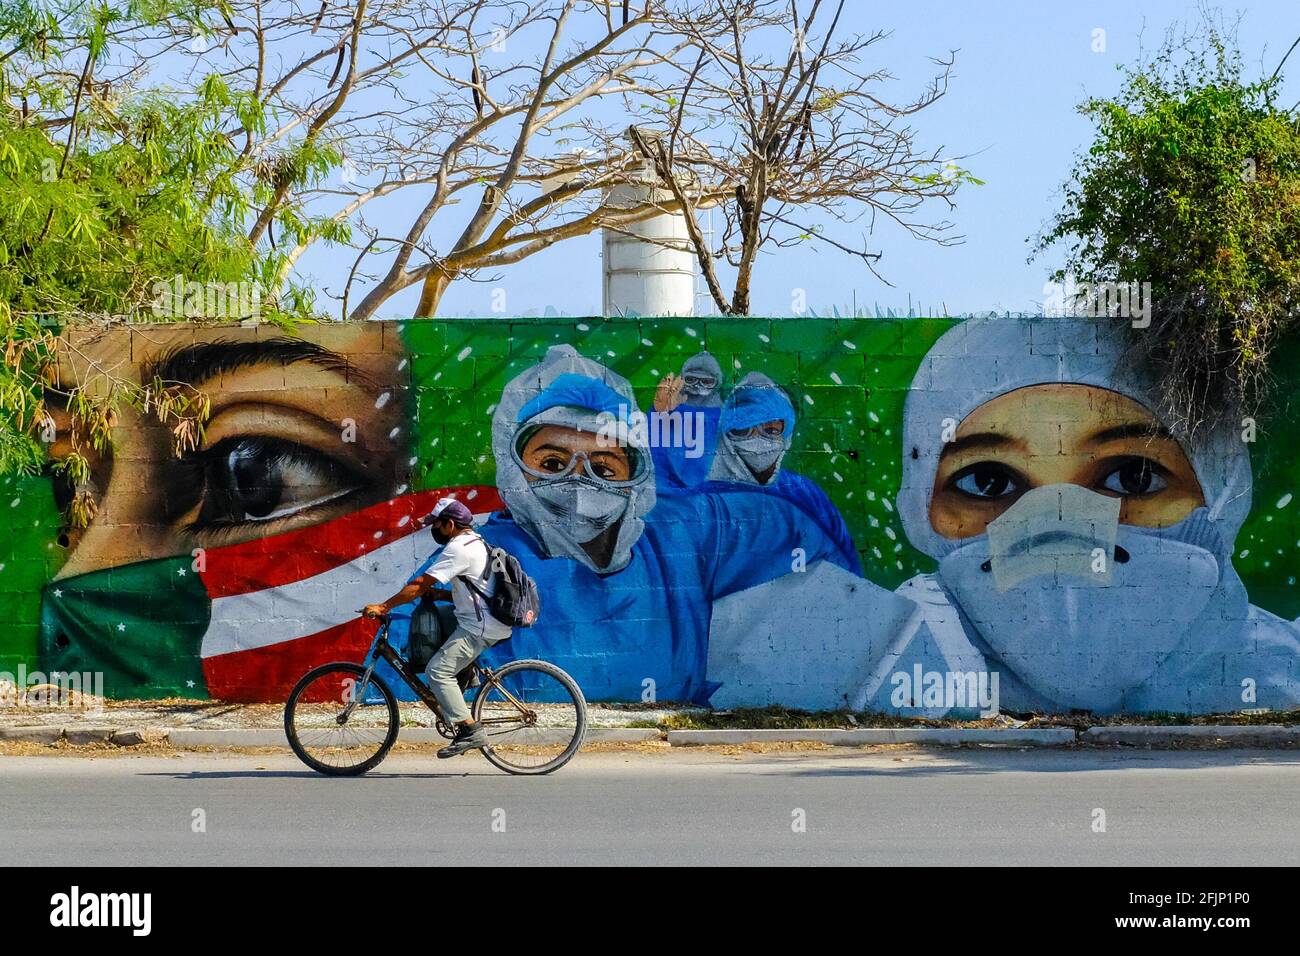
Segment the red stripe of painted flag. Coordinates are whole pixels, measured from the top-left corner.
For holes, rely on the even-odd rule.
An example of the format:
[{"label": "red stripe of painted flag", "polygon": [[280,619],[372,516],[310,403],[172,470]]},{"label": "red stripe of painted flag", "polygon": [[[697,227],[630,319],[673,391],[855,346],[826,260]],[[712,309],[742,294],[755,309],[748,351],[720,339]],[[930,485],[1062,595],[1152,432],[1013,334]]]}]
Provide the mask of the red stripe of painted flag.
[{"label": "red stripe of painted flag", "polygon": [[244,703],[285,701],[298,680],[309,671],[322,664],[340,660],[360,663],[374,638],[379,622],[360,618],[355,618],[320,632],[269,646],[206,658],[202,663],[209,696],[215,699]]},{"label": "red stripe of painted flag", "polygon": [[[440,497],[452,494],[478,515],[504,508],[495,488],[488,486],[459,486],[412,493],[322,524],[209,551],[206,570],[200,575],[211,598],[216,600],[289,584],[323,573],[416,532],[416,519],[426,515]],[[283,701],[299,678],[314,667],[336,660],[360,661],[373,639],[378,623],[357,617],[310,634],[294,636],[268,646],[212,656],[203,660],[204,675],[210,697],[235,702]]]},{"label": "red stripe of painted flag", "polygon": [[466,504],[475,515],[501,510],[504,506],[494,486],[473,485],[414,492],[327,522],[245,542],[208,550],[200,577],[212,600],[275,587],[310,578],[376,550],[417,530],[416,519],[426,516],[439,498],[450,494]]}]

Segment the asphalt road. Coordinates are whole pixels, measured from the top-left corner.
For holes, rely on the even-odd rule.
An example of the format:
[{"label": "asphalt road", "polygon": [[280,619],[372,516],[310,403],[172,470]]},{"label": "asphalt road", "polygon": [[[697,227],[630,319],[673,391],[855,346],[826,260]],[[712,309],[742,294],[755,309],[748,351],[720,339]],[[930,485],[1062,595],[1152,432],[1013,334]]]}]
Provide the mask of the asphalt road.
[{"label": "asphalt road", "polygon": [[[1288,752],[1201,752],[908,751],[741,754],[676,749],[665,753],[584,753],[558,774],[543,778],[509,778],[473,755],[441,763],[430,755],[393,754],[377,771],[361,779],[326,779],[306,771],[291,756],[184,754],[175,756],[0,757],[0,856],[6,865],[187,864],[478,863],[723,864],[1059,864],[1214,865],[1293,864],[1300,856],[1300,754]],[[1097,809],[1105,810],[1105,832],[1093,832]]]}]

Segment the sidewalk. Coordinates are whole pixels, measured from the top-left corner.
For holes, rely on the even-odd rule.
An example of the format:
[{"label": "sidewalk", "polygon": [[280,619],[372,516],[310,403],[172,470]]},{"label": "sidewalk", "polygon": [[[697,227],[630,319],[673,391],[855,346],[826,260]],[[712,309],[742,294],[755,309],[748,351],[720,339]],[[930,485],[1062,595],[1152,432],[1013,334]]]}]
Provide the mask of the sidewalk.
[{"label": "sidewalk", "polygon": [[[587,742],[629,744],[664,742],[671,746],[743,746],[772,744],[857,747],[882,745],[1031,747],[1252,748],[1300,748],[1300,712],[1254,712],[1190,718],[1163,716],[1124,718],[1042,715],[1023,720],[1004,715],[973,721],[939,721],[864,714],[798,712],[777,708],[724,712],[680,706],[589,704]],[[0,706],[0,741],[57,746],[165,744],[177,748],[212,747],[285,747],[282,704],[244,704],[174,699],[157,701],[107,701],[83,711],[54,706]],[[400,704],[400,741],[412,744],[441,743],[430,712],[419,703]]]},{"label": "sidewalk", "polygon": [[[175,747],[288,748],[283,729],[284,704],[246,704],[178,699],[151,701],[90,701],[85,710],[54,706],[0,706],[0,742],[76,746],[112,744],[123,747],[163,743]],[[588,704],[588,742],[631,743],[663,740],[660,723],[691,709],[637,705],[627,706]],[[445,743],[433,726],[434,715],[419,702],[399,703],[400,742],[416,744]]]},{"label": "sidewalk", "polygon": [[[148,701],[100,701],[92,699],[94,705],[82,710],[59,706],[0,706],[0,729],[16,727],[87,727],[146,730],[177,729],[214,731],[223,730],[280,728],[283,723],[284,707],[282,703],[247,704],[200,700],[172,699]],[[645,705],[614,705],[588,703],[588,720],[591,727],[625,728],[630,727],[655,728],[664,722],[706,712],[697,708]],[[424,705],[417,702],[399,703],[400,726],[433,728],[433,715]]]}]

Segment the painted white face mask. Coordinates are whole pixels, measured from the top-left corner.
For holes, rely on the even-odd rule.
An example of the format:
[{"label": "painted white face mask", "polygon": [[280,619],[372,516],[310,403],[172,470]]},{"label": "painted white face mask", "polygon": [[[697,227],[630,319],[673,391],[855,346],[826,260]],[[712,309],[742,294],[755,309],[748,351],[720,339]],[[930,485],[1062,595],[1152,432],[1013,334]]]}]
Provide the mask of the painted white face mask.
[{"label": "painted white face mask", "polygon": [[534,482],[530,488],[550,514],[548,523],[574,542],[581,544],[590,542],[621,519],[627,511],[632,498],[628,492],[614,490],[585,475],[574,474],[555,480]]},{"label": "painted white face mask", "polygon": [[787,447],[783,438],[759,434],[739,439],[728,437],[728,441],[744,463],[756,476],[762,474],[776,464],[782,457]]},{"label": "painted white face mask", "polygon": [[1211,599],[1220,580],[1220,565],[1214,554],[1201,545],[1179,540],[1182,523],[1161,531],[1118,525],[1120,501],[1074,485],[1062,484],[1032,489],[988,527],[988,532],[957,548],[940,562],[938,575],[967,620],[1000,659],[1032,689],[1061,707],[1102,712],[1121,707],[1125,695],[1146,681],[1188,633]]}]

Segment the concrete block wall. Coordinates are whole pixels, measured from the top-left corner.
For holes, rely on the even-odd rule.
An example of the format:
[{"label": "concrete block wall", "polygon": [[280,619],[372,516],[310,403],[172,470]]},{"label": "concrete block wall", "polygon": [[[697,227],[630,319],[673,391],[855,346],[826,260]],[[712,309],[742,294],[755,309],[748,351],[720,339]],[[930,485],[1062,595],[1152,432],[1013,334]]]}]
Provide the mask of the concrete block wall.
[{"label": "concrete block wall", "polygon": [[[938,569],[943,557],[911,536],[898,508],[909,394],[932,389],[960,390],[989,368],[1024,365],[1015,348],[922,362],[957,319],[687,318],[580,318],[442,320],[303,326],[291,334],[272,328],[161,326],[69,330],[81,349],[133,376],[161,370],[197,377],[214,402],[203,445],[179,459],[171,455],[166,429],[125,412],[92,482],[101,509],[87,530],[62,527],[59,490],[49,477],[4,478],[0,555],[0,669],[101,671],[112,696],[276,699],[312,661],[363,654],[371,631],[350,616],[366,597],[397,586],[434,547],[413,523],[441,493],[453,492],[503,536],[553,592],[546,623],[511,642],[573,669],[593,694],[638,699],[649,693],[707,701],[715,683],[728,685],[714,701],[891,709],[900,640],[930,670],[998,669],[1015,705],[1069,710],[1056,682],[1064,675],[1130,669],[1137,684],[1153,680],[1136,662],[1103,659],[1121,636],[1042,649],[1067,663],[1046,676],[982,634],[900,634]],[[557,345],[603,367],[642,412],[651,412],[660,382],[704,350],[717,359],[723,403],[751,372],[768,376],[794,411],[793,437],[778,469],[800,481],[797,493],[776,486],[661,488],[627,569],[585,568],[518,522],[502,527],[501,467],[491,427],[508,385],[525,378]],[[1215,583],[1222,633],[1233,631],[1242,599],[1270,624],[1201,648],[1230,673],[1212,695],[1198,692],[1196,667],[1168,668],[1154,676],[1162,691],[1096,696],[1097,709],[1139,709],[1152,700],[1194,710],[1220,706],[1265,645],[1270,649],[1255,678],[1280,707],[1300,673],[1293,650],[1299,527],[1290,491],[1300,468],[1292,446],[1265,428],[1251,448],[1254,506],[1215,564],[1245,581],[1240,594]],[[1048,485],[1057,460],[1039,453],[984,455],[984,465],[943,499],[956,515],[925,514],[925,522],[955,521],[946,540],[969,545],[1018,495],[990,502],[990,459]],[[999,429],[1066,433],[1110,408],[1104,387],[1073,403],[1047,392],[985,416]],[[1052,605],[1061,574],[1046,573],[1032,597],[964,608],[969,621],[1010,606],[1022,619]],[[1042,320],[1010,319],[1028,355],[1060,346]],[[792,607],[778,640],[745,643],[765,628],[743,609]],[[1106,626],[1140,632],[1153,615],[1140,607]],[[827,573],[808,576],[793,551],[818,549]],[[653,608],[620,612],[631,593],[654,597]],[[709,673],[713,666],[726,645],[731,673]],[[799,607],[817,607],[817,621],[793,621]],[[1143,653],[1169,656],[1165,634]],[[579,626],[585,601],[599,626]],[[695,566],[689,581],[661,568]],[[1087,328],[1078,351],[1097,351]],[[1142,521],[1138,502],[1119,521]],[[1058,456],[1081,455],[1058,442]],[[836,548],[837,528],[852,543]]]}]

